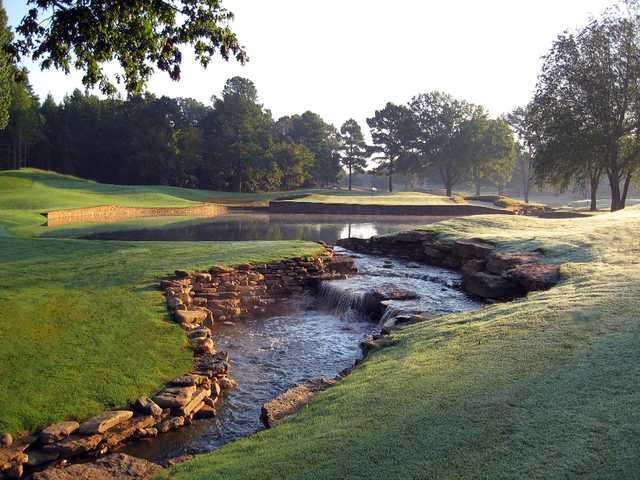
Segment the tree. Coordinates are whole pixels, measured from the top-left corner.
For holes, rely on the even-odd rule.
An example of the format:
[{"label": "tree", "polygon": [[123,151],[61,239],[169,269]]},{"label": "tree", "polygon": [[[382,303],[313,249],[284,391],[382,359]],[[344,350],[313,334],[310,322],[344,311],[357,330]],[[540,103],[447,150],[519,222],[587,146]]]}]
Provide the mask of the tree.
[{"label": "tree", "polygon": [[214,108],[203,121],[203,140],[206,152],[203,175],[206,185],[213,188],[232,189],[239,192],[258,189],[259,185],[269,179],[263,176],[273,168],[268,153],[272,144],[273,121],[270,112],[257,102],[256,88],[250,80],[234,77],[227,81],[221,98],[214,99]]},{"label": "tree", "polygon": [[116,83],[123,82],[127,92],[131,94],[140,94],[155,69],[168,73],[171,79],[180,80],[184,45],[193,45],[197,61],[206,68],[214,55],[219,54],[225,61],[233,57],[242,64],[248,59],[246,53],[228,24],[233,18],[233,14],[222,7],[220,0],[91,0],[27,0],[32,7],[17,28],[20,38],[12,44],[16,56],[29,55],[45,69],[53,67],[68,73],[72,67],[84,71],[83,84],[88,87],[98,86],[105,95],[116,92],[115,85],[103,68],[106,63],[116,61],[123,71],[115,76]]},{"label": "tree", "polygon": [[11,93],[15,70],[9,54],[7,50],[8,46],[12,40],[12,35],[7,25],[7,15],[2,0],[0,0],[0,130],[5,129],[9,122],[9,113],[11,102]]},{"label": "tree", "polygon": [[363,173],[367,163],[368,151],[361,128],[357,121],[353,119],[348,119],[342,126],[340,130],[340,138],[341,142],[340,151],[340,161],[343,166],[347,168],[348,174],[348,190],[352,191],[352,173]]},{"label": "tree", "polygon": [[301,187],[310,176],[310,168],[315,161],[315,156],[305,145],[281,142],[273,145],[271,149],[271,154],[281,173],[281,182],[279,186],[284,190],[289,190]]},{"label": "tree", "polygon": [[511,127],[514,131],[518,140],[517,171],[520,178],[523,195],[525,203],[529,203],[530,192],[534,181],[534,166],[535,150],[537,143],[536,136],[530,121],[530,106],[525,107],[518,107],[505,116],[505,120]]},{"label": "tree", "polygon": [[[548,158],[555,158],[556,169],[570,172],[582,170],[574,165],[581,162],[573,155],[567,155],[562,140],[571,137],[571,143],[589,152],[587,158],[601,166],[608,179],[611,193],[611,209],[615,211],[625,207],[628,190],[640,159],[640,143],[633,140],[640,135],[640,18],[636,2],[627,2],[627,9],[615,8],[608,11],[599,19],[594,20],[577,33],[565,33],[559,36],[545,57],[532,106],[536,132],[539,138],[540,150]],[[578,125],[578,130],[569,130]]]},{"label": "tree", "polygon": [[315,162],[311,165],[307,182],[313,185],[326,186],[337,181],[340,170],[339,158],[336,154],[338,147],[338,135],[334,126],[326,123],[317,113],[307,111],[300,115],[282,117],[276,122],[274,135],[281,141],[300,144],[305,146],[315,155]]},{"label": "tree", "polygon": [[415,136],[412,143],[419,159],[413,167],[425,173],[433,169],[438,173],[448,196],[452,195],[453,187],[469,176],[471,156],[467,155],[470,138],[466,130],[467,124],[473,118],[484,114],[482,108],[462,100],[458,100],[443,92],[434,91],[429,93],[418,95],[411,100],[410,105],[415,127]]},{"label": "tree", "polygon": [[375,146],[371,150],[380,155],[372,159],[378,163],[378,168],[387,174],[389,182],[388,185],[389,192],[393,192],[393,176],[397,169],[397,164],[402,156],[408,154],[409,149],[408,144],[411,137],[413,124],[411,120],[411,112],[407,107],[396,105],[392,103],[387,103],[383,109],[376,111],[373,117],[367,119],[367,123],[371,130],[372,139]]}]

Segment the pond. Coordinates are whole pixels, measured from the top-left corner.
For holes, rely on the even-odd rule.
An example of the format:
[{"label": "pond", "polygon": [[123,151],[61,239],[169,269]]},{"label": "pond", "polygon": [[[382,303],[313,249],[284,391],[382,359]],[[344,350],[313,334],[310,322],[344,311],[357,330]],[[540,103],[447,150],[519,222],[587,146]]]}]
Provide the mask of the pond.
[{"label": "pond", "polygon": [[367,335],[377,332],[379,323],[371,321],[360,309],[359,299],[373,288],[399,288],[415,292],[416,298],[406,301],[393,301],[388,304],[390,311],[406,311],[430,314],[442,314],[479,308],[480,304],[456,287],[461,278],[456,272],[396,259],[359,255],[355,255],[359,273],[345,280],[336,280],[324,282],[317,295],[306,294],[290,305],[290,313],[263,319],[248,319],[234,323],[221,323],[214,326],[213,335],[217,350],[228,351],[231,364],[231,376],[237,381],[238,387],[226,392],[216,417],[208,420],[200,420],[180,430],[165,434],[153,440],[134,443],[125,448],[124,452],[158,462],[186,454],[210,452],[229,442],[248,435],[262,428],[260,417],[262,404],[297,384],[322,377],[331,378],[352,365],[361,355],[359,344]]},{"label": "pond", "polygon": [[190,222],[176,227],[142,229],[97,233],[84,237],[88,239],[105,240],[161,241],[231,241],[254,240],[300,240],[323,241],[333,245],[337,239],[351,237],[366,238],[407,230],[446,219],[448,217],[380,216],[373,217],[363,216],[352,216],[348,217],[333,215],[272,214],[256,212],[242,212],[229,214],[195,223]]}]

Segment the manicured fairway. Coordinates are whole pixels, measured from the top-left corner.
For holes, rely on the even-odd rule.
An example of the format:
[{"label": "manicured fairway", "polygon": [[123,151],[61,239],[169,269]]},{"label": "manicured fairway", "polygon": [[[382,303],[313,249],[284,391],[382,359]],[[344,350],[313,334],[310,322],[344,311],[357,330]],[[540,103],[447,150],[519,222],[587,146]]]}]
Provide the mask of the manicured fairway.
[{"label": "manicured fairway", "polygon": [[396,345],[375,353],[340,385],[321,394],[298,416],[272,430],[266,431],[175,467],[169,476],[177,480],[234,479],[518,479],[632,479],[640,472],[640,290],[640,207],[587,219],[552,220],[499,216],[452,220],[432,227],[448,237],[483,237],[500,241],[500,249],[544,249],[549,260],[562,264],[562,283],[550,291],[531,294],[525,299],[489,306],[477,312],[452,315],[407,328],[391,337]]}]

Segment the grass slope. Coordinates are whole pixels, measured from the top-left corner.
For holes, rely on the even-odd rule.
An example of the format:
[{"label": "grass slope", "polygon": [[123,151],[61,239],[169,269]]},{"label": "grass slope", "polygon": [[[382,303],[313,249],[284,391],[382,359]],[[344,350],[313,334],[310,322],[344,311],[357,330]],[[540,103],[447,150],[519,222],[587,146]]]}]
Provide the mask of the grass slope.
[{"label": "grass slope", "polygon": [[607,479],[636,478],[640,467],[640,299],[640,208],[586,219],[558,220],[497,216],[450,220],[432,227],[446,237],[482,237],[498,240],[501,250],[544,248],[550,261],[562,263],[563,282],[550,291],[531,294],[525,299],[489,306],[477,312],[451,315],[405,328],[391,337],[395,345],[375,353],[341,384],[319,395],[306,409],[288,422],[173,468],[167,475],[176,480],[249,479],[457,479],[574,478]]},{"label": "grass slope", "polygon": [[[0,228],[0,253],[0,431],[31,431],[52,422],[68,418],[84,418],[107,408],[123,406],[141,394],[153,391],[163,382],[188,370],[192,358],[179,327],[168,320],[163,297],[154,287],[160,278],[178,268],[205,268],[214,264],[233,264],[268,261],[313,253],[319,250],[318,245],[306,242],[111,242],[15,237],[17,233],[28,235],[38,231],[40,209],[87,206],[101,202],[146,206],[168,206],[198,200],[202,192],[150,187],[114,187],[32,170],[0,173]],[[78,226],[73,232],[81,234],[88,229]]]}]

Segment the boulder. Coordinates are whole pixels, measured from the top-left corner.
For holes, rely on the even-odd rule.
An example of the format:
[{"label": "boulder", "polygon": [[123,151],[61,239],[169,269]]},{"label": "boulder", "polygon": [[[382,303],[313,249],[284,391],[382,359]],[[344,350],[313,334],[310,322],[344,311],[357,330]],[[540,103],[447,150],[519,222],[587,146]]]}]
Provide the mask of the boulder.
[{"label": "boulder", "polygon": [[160,466],[143,459],[136,458],[125,454],[118,453],[109,455],[99,459],[93,463],[85,463],[72,465],[66,468],[51,468],[41,472],[36,473],[32,476],[33,480],[145,480],[158,473],[163,469]]},{"label": "boulder", "polygon": [[519,265],[533,262],[538,258],[538,254],[517,252],[493,252],[488,256],[486,269],[491,273],[500,275],[509,270]]},{"label": "boulder", "polygon": [[158,432],[163,433],[183,427],[185,424],[185,417],[181,416],[172,417],[158,424],[156,428],[157,428]]},{"label": "boulder", "polygon": [[196,420],[203,419],[214,418],[216,415],[216,408],[205,403],[204,403],[202,407],[195,412],[194,413],[194,419],[198,419]]},{"label": "boulder", "polygon": [[528,291],[546,290],[556,285],[560,279],[560,270],[558,265],[548,264],[534,264],[533,263],[520,265],[510,270],[505,273],[505,277],[521,286]]},{"label": "boulder", "polygon": [[325,269],[330,272],[344,274],[357,273],[357,268],[354,259],[350,257],[346,256],[333,256],[329,261]]},{"label": "boulder", "polygon": [[175,321],[178,323],[192,325],[197,324],[201,324],[207,317],[207,312],[202,310],[176,310],[174,316],[175,314]]},{"label": "boulder", "polygon": [[462,266],[462,271],[463,275],[468,276],[472,275],[476,273],[484,270],[487,262],[483,260],[473,259],[466,261]]},{"label": "boulder", "polygon": [[177,279],[185,279],[190,278],[191,274],[190,272],[183,270],[175,270],[174,273]]},{"label": "boulder", "polygon": [[64,421],[49,426],[42,430],[39,435],[39,439],[42,444],[47,444],[55,442],[67,437],[79,429],[80,425],[78,422],[72,421]]},{"label": "boulder", "polygon": [[140,397],[135,403],[134,408],[139,412],[145,414],[149,414],[157,417],[162,415],[163,412],[161,407],[148,397]]},{"label": "boulder", "polygon": [[463,284],[464,289],[468,292],[479,297],[487,299],[497,299],[512,298],[523,295],[524,292],[521,286],[501,276],[483,272],[479,272],[465,277]]},{"label": "boulder", "polygon": [[54,461],[58,459],[60,455],[58,451],[52,450],[48,450],[41,449],[37,450],[30,450],[28,454],[28,460],[27,464],[31,467],[35,467],[43,465]]},{"label": "boulder", "polygon": [[194,360],[194,366],[193,373],[197,375],[203,375],[209,377],[219,377],[224,375],[229,371],[229,366],[226,359],[227,357],[225,352],[217,352],[214,354],[206,354],[198,356]]},{"label": "boulder", "polygon": [[422,251],[429,261],[434,262],[442,261],[448,254],[431,246],[425,246]]},{"label": "boulder", "polygon": [[10,447],[13,443],[13,438],[11,434],[9,433],[3,433],[0,438],[0,446],[5,447]]},{"label": "boulder", "polygon": [[121,443],[127,439],[134,436],[137,432],[153,426],[157,420],[153,415],[146,415],[142,416],[137,416],[109,430],[104,437],[104,443],[109,447],[113,447]]},{"label": "boulder", "polygon": [[224,376],[219,379],[219,390],[218,388],[216,398],[220,393],[220,389],[225,390],[232,389],[236,387],[238,383],[234,380],[226,376]]},{"label": "boulder", "polygon": [[190,402],[185,405],[179,409],[180,416],[188,416],[197,411],[204,405],[204,399],[211,395],[211,390],[205,389],[198,389],[194,394]]},{"label": "boulder", "polygon": [[152,400],[162,408],[178,408],[182,407],[190,402],[192,397],[196,390],[195,384],[190,386],[178,387],[170,387],[165,389],[152,397]]},{"label": "boulder", "polygon": [[494,245],[485,241],[476,239],[463,239],[455,241],[453,248],[453,254],[457,257],[465,259],[475,258],[476,259],[485,260],[491,253],[495,247]]},{"label": "boulder", "polygon": [[119,424],[129,419],[133,416],[133,412],[129,410],[121,410],[119,411],[108,411],[98,415],[80,424],[78,431],[81,434],[86,435],[90,435],[98,433],[102,433]]},{"label": "boulder", "polygon": [[311,400],[316,393],[324,390],[336,384],[336,380],[322,379],[318,379],[301,384],[294,387],[279,395],[269,402],[263,405],[261,418],[264,424],[268,427],[272,427],[279,423],[286,417],[298,411]]},{"label": "boulder", "polygon": [[379,301],[395,300],[399,301],[406,300],[410,300],[418,298],[418,296],[415,292],[401,288],[391,285],[387,286],[379,287],[373,289],[370,294],[374,297]]}]

